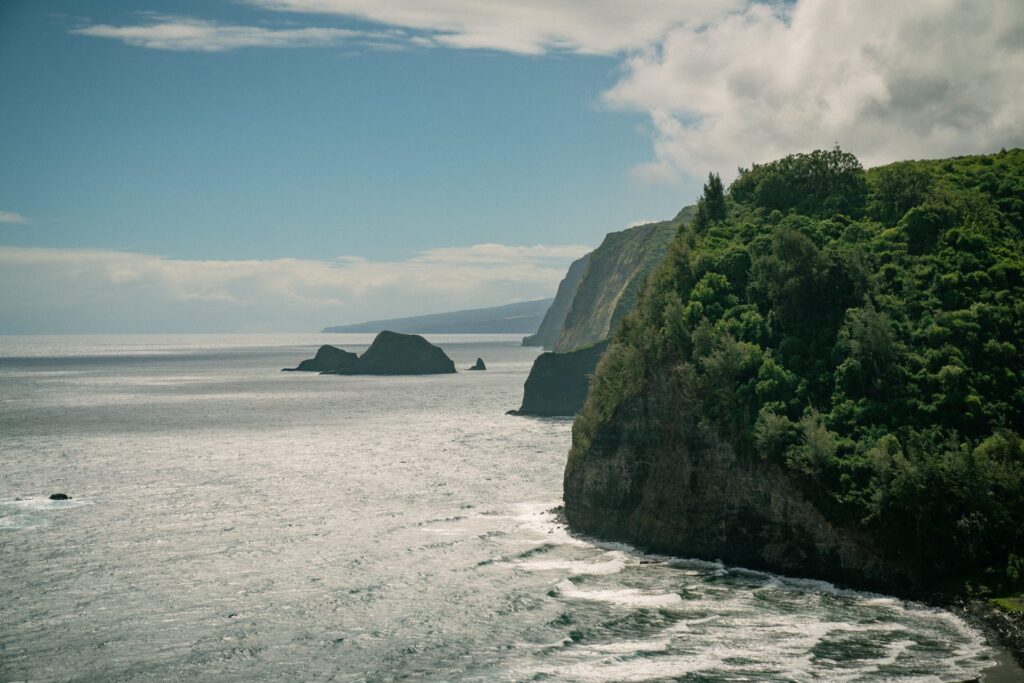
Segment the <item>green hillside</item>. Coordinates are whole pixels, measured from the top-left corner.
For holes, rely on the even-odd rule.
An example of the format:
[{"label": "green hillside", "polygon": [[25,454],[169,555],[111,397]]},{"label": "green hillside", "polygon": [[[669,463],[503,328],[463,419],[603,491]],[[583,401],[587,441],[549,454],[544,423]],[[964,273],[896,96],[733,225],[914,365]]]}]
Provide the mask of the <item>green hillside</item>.
[{"label": "green hillside", "polygon": [[965,586],[972,590],[1021,588],[1024,577],[1024,228],[1024,149],[934,161],[907,161],[864,171],[857,159],[837,149],[791,156],[743,171],[723,199],[707,191],[698,212],[676,236],[633,314],[623,321],[593,380],[588,401],[576,422],[564,486],[569,522],[584,530],[674,552],[719,554],[720,559],[863,584],[909,588]]}]

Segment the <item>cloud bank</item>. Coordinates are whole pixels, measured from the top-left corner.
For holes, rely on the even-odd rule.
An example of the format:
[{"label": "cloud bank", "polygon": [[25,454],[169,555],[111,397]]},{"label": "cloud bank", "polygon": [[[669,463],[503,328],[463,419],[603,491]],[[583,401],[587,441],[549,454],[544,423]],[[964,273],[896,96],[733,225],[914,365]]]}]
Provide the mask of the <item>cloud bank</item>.
[{"label": "cloud bank", "polygon": [[654,161],[635,170],[644,179],[671,179],[680,173],[698,177],[713,170],[732,177],[737,166],[770,160],[791,152],[830,147],[837,142],[869,166],[906,158],[931,158],[988,151],[1024,143],[1024,5],[1018,1],[893,3],[885,0],[801,0],[788,8],[758,4],[702,27],[684,27],[671,30],[660,44],[626,59],[624,76],[603,98],[609,106],[648,113],[653,129]]},{"label": "cloud bank", "polygon": [[552,296],[569,263],[590,249],[579,245],[525,247],[485,244],[473,246],[427,250],[405,261],[386,262],[347,257],[328,261],[293,259],[251,260],[181,260],[152,255],[102,250],[0,247],[0,333],[231,331],[238,330],[315,331],[326,325],[503,304]]},{"label": "cloud bank", "polygon": [[746,0],[634,0],[628,3],[618,0],[416,0],[246,0],[250,5],[282,12],[341,16],[426,32],[434,44],[455,48],[491,49],[522,54],[540,54],[557,51],[610,55],[646,47],[659,42],[670,28],[683,24],[698,25],[744,7]]},{"label": "cloud bank", "polygon": [[100,24],[74,29],[70,33],[94,37],[116,39],[133,46],[154,49],[178,51],[219,52],[235,49],[258,47],[286,48],[331,46],[360,39],[379,40],[387,34],[359,32],[340,28],[305,27],[301,28],[270,28],[240,25],[230,25],[190,18],[166,17],[153,17],[146,24],[119,26]]}]

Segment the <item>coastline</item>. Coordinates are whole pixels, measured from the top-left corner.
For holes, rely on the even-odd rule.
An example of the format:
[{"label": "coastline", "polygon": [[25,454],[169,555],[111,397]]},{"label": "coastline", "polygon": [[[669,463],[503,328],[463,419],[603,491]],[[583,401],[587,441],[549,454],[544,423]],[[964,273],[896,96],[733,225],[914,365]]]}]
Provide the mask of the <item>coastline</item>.
[{"label": "coastline", "polygon": [[1024,613],[1010,612],[990,603],[987,600],[956,598],[935,605],[950,611],[981,633],[996,654],[997,666],[986,672],[979,680],[985,683],[1010,683],[1024,680]]},{"label": "coastline", "polygon": [[[928,598],[903,596],[902,598],[949,611],[980,633],[993,651],[992,659],[996,662],[996,666],[989,668],[978,678],[963,683],[1018,683],[1024,680],[1024,612],[1011,612],[982,599],[932,595]],[[555,516],[556,523],[561,524],[572,535],[592,543],[603,543],[600,539],[573,530],[565,515],[564,504],[548,510]],[[625,544],[615,543],[642,555],[647,554],[644,550]]]}]

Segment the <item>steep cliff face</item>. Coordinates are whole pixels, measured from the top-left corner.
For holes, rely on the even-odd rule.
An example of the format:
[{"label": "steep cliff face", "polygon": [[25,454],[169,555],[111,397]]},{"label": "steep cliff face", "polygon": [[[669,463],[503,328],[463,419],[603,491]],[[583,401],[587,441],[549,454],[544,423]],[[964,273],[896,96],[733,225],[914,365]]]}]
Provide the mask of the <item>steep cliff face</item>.
[{"label": "steep cliff face", "polygon": [[537,332],[524,338],[522,342],[523,346],[540,346],[547,350],[552,350],[557,341],[577,291],[590,262],[591,254],[588,253],[571,264],[566,275],[560,283],[557,290],[556,296],[545,314]]},{"label": "steep cliff face", "polygon": [[600,246],[590,254],[589,264],[577,288],[554,347],[555,352],[569,351],[608,339],[622,318],[635,307],[637,299],[651,271],[664,257],[679,225],[674,220],[640,226],[608,234]]},{"label": "steep cliff face", "polygon": [[513,414],[535,416],[573,416],[581,409],[586,399],[591,375],[607,346],[607,341],[565,353],[542,353],[535,361],[524,387],[523,405]]},{"label": "steep cliff face", "polygon": [[1024,589],[1024,261],[1024,149],[948,160],[902,162],[865,172],[856,158],[838,149],[791,156],[741,172],[729,190],[727,214],[681,230],[630,315],[619,326],[593,377],[585,405],[576,418],[564,482],[566,516],[579,531],[666,552],[900,592],[990,589],[1012,594]]},{"label": "steep cliff face", "polygon": [[907,591],[913,584],[908,570],[897,562],[885,560],[858,530],[836,526],[825,518],[781,467],[768,461],[739,457],[725,440],[698,424],[695,399],[667,377],[656,382],[648,391],[623,403],[612,417],[599,427],[583,449],[576,443],[564,474],[564,496],[567,518],[573,529],[609,540],[624,541],[655,552],[714,560],[793,575],[821,578],[845,584]]}]

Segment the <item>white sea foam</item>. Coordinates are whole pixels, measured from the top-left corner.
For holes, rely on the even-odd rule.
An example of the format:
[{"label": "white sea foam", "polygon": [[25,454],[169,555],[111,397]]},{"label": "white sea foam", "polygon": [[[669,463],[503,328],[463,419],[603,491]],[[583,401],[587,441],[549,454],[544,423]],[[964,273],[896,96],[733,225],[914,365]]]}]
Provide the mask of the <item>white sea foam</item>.
[{"label": "white sea foam", "polygon": [[559,596],[563,598],[601,602],[619,606],[639,608],[664,608],[678,606],[683,602],[681,597],[676,593],[651,592],[630,588],[582,590],[571,581],[566,580],[558,583],[556,589]]},{"label": "white sea foam", "polygon": [[538,559],[516,562],[515,566],[523,570],[536,572],[547,571],[557,571],[566,572],[573,575],[611,575],[622,571],[627,565],[627,556],[620,552],[612,552],[605,555],[609,558],[601,561],[594,561],[559,559]]},{"label": "white sea foam", "polygon": [[44,511],[56,511],[92,505],[93,501],[86,499],[75,498],[68,500],[51,500],[48,498],[27,498],[27,499],[3,501],[0,504],[23,510]]}]

